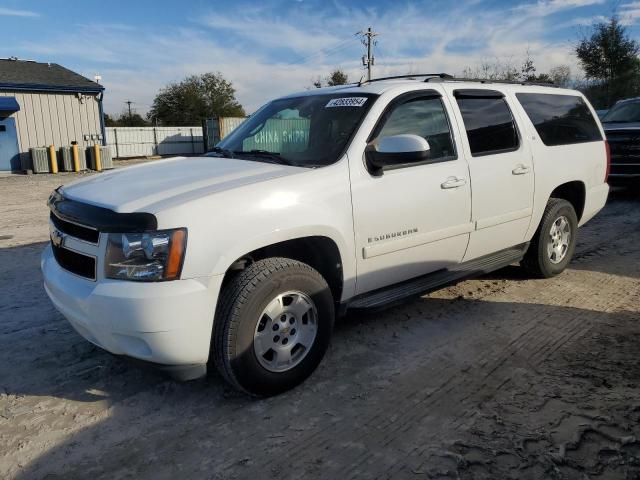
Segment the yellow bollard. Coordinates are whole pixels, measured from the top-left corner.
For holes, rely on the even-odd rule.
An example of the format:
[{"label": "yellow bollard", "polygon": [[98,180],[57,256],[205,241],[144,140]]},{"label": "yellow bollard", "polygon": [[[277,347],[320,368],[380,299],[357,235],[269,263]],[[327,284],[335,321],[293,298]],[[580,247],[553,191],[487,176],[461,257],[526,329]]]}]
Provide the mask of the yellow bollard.
[{"label": "yellow bollard", "polygon": [[72,148],[72,153],[74,169],[75,172],[79,172],[80,170],[79,158],[78,145],[73,143]]},{"label": "yellow bollard", "polygon": [[93,146],[94,150],[95,166],[96,171],[102,171],[100,150],[100,146],[96,144],[96,145]]},{"label": "yellow bollard", "polygon": [[50,145],[49,147],[50,167],[51,173],[55,174],[58,173],[58,167],[56,150],[54,145]]}]

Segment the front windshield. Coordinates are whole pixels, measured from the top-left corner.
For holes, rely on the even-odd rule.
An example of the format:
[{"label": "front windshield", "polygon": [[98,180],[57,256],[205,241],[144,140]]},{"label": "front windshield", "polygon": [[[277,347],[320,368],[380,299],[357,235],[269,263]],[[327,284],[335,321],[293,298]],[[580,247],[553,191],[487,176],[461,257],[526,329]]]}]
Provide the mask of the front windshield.
[{"label": "front windshield", "polygon": [[271,161],[278,160],[282,163],[298,166],[309,167],[325,166],[337,161],[366,113],[376,98],[372,94],[345,94],[333,93],[325,95],[313,95],[275,100],[264,106],[216,145],[217,154],[245,159]]},{"label": "front windshield", "polygon": [[623,103],[615,106],[603,117],[602,122],[612,122],[627,123],[640,122],[640,102],[629,102],[627,103]]}]

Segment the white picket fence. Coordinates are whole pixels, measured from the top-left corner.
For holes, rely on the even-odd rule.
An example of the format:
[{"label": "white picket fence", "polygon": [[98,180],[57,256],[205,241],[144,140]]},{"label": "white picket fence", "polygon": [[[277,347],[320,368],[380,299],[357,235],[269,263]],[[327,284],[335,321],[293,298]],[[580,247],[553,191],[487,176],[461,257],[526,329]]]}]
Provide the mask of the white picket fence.
[{"label": "white picket fence", "polygon": [[111,150],[112,158],[140,157],[158,155],[187,155],[200,154],[204,152],[203,135],[202,127],[107,127],[106,132],[107,145]]}]

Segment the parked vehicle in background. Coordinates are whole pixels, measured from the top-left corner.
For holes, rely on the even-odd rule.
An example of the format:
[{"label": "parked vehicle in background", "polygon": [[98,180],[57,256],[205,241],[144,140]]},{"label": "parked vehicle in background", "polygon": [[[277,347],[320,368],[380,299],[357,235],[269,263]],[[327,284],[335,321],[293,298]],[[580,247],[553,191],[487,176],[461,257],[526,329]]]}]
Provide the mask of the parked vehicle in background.
[{"label": "parked vehicle in background", "polygon": [[171,159],[119,170],[57,189],[50,198],[51,242],[41,257],[46,289],[54,304],[84,338],[111,352],[155,363],[182,380],[205,375],[207,363],[213,363],[227,381],[240,390],[261,396],[281,392],[303,381],[319,364],[328,346],[335,317],[349,309],[378,307],[474,275],[484,274],[519,261],[533,276],[547,278],[561,273],[572,259],[578,230],[604,206],[608,195],[606,147],[603,130],[592,107],[580,92],[537,85],[463,81],[442,74],[414,78],[391,78],[298,93],[269,102],[225,138],[208,157]]},{"label": "parked vehicle in background", "polygon": [[610,176],[612,181],[640,180],[640,97],[618,101],[603,118],[602,121],[611,151],[611,167]]},{"label": "parked vehicle in background", "polygon": [[596,110],[596,113],[599,119],[602,119],[609,111],[609,109],[599,109],[601,110]]}]

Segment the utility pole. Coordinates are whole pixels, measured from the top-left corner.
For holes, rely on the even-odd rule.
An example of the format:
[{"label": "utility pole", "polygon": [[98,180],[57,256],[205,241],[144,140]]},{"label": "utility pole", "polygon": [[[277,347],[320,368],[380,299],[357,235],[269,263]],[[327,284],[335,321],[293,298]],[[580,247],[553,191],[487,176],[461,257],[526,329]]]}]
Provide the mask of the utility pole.
[{"label": "utility pole", "polygon": [[128,100],[123,103],[127,104],[128,108],[128,113],[130,119],[132,115],[131,109],[131,106],[134,102]]},{"label": "utility pole", "polygon": [[131,106],[134,102],[128,100],[124,102],[128,107],[128,126],[132,126],[132,113]]},{"label": "utility pole", "polygon": [[366,56],[363,55],[362,59],[363,65],[367,71],[367,80],[370,81],[372,77],[372,67],[375,63],[375,58],[372,54],[372,47],[377,43],[372,39],[378,35],[378,33],[374,32],[370,26],[366,31],[362,31],[357,33],[362,37],[362,43],[366,46],[367,50]]}]

